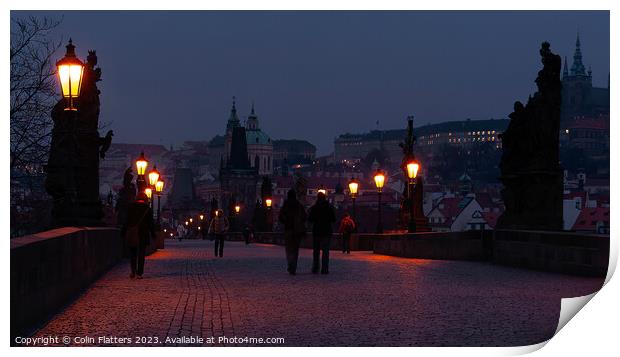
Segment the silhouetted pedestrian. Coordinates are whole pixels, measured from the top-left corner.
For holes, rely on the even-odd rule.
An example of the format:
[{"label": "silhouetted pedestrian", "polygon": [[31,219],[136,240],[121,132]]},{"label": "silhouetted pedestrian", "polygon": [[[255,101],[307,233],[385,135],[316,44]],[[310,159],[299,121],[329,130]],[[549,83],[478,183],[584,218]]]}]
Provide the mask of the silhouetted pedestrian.
[{"label": "silhouetted pedestrian", "polygon": [[280,211],[278,219],[284,226],[284,231],[285,247],[287,262],[287,270],[291,275],[295,275],[296,273],[300,242],[305,234],[306,226],[305,227],[306,215],[304,207],[297,199],[295,190],[292,189],[288,191],[287,197]]},{"label": "silhouetted pedestrian", "polygon": [[349,214],[345,214],[341,221],[339,229],[339,233],[341,233],[342,237],[342,252],[345,253],[350,254],[350,243],[351,235],[355,230],[356,226],[355,223]]},{"label": "silhouetted pedestrian", "polygon": [[177,235],[179,242],[183,239],[186,233],[186,229],[184,225],[180,223],[177,226]]},{"label": "silhouetted pedestrian", "polygon": [[[312,273],[318,273],[319,267],[322,274],[329,274],[329,254],[332,232],[332,225],[336,219],[334,211],[332,207],[327,200],[325,194],[321,192],[317,195],[317,199],[315,203],[309,210],[308,220],[313,224],[313,260]],[[321,256],[321,251],[322,253],[321,264],[319,264],[319,259]]]},{"label": "silhouetted pedestrian", "polygon": [[229,223],[226,217],[224,217],[224,213],[222,209],[217,209],[216,213],[209,226],[209,234],[214,235],[215,239],[215,243],[214,248],[215,256],[223,257],[224,241],[225,235],[229,228]]},{"label": "silhouetted pedestrian", "polygon": [[253,229],[249,225],[245,225],[242,233],[245,241],[246,246],[247,245],[249,245],[250,241],[253,236]]},{"label": "silhouetted pedestrian", "polygon": [[200,227],[199,231],[201,235],[202,240],[206,240],[208,235],[208,220],[206,220],[202,219],[199,223],[199,227]]},{"label": "silhouetted pedestrian", "polygon": [[127,212],[127,220],[122,233],[126,240],[129,248],[131,273],[130,278],[136,277],[141,280],[144,271],[145,253],[146,247],[149,243],[151,239],[155,237],[153,218],[153,212],[148,203],[148,198],[145,193],[140,192],[137,196],[135,201],[129,204]]}]

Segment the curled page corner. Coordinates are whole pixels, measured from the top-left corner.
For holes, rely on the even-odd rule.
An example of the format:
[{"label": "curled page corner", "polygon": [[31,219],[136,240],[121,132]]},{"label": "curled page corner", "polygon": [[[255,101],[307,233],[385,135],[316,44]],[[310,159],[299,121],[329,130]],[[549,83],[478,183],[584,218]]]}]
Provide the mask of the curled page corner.
[{"label": "curled page corner", "polygon": [[554,334],[554,336],[567,324],[569,320],[573,318],[597,293],[597,291],[591,294],[578,297],[569,298],[565,298],[561,299],[561,307],[559,319],[557,328]]}]

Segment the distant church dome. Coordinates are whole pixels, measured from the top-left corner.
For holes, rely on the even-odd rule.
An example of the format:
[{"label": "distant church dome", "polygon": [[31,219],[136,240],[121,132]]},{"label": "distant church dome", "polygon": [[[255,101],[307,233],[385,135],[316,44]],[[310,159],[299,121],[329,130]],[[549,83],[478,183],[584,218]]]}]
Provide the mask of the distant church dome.
[{"label": "distant church dome", "polygon": [[254,103],[252,103],[251,112],[247,119],[246,126],[246,137],[248,145],[271,145],[272,143],[270,137],[260,129],[259,124],[258,117],[255,112]]}]

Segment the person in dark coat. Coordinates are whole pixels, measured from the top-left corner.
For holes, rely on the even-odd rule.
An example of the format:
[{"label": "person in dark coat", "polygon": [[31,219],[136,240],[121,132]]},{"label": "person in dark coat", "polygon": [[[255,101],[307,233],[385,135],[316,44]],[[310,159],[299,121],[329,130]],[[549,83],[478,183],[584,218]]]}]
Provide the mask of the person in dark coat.
[{"label": "person in dark coat", "polygon": [[[308,218],[309,222],[313,224],[313,261],[312,272],[316,274],[319,270],[320,267],[321,274],[329,274],[329,252],[331,243],[332,229],[332,225],[336,220],[335,214],[334,210],[327,200],[325,194],[320,192],[314,205],[310,208]],[[321,264],[319,264],[319,258],[322,252]]]},{"label": "person in dark coat", "polygon": [[215,243],[214,248],[215,256],[223,257],[223,253],[225,236],[229,229],[229,225],[228,218],[224,217],[224,213],[222,209],[217,209],[215,216],[212,220],[209,227],[209,234],[215,236]]},{"label": "person in dark coat", "polygon": [[253,230],[251,226],[246,224],[243,229],[242,233],[245,241],[245,244],[248,245],[250,244],[250,238],[251,238],[253,234]]},{"label": "person in dark coat", "polygon": [[130,263],[131,271],[130,278],[136,277],[141,280],[144,271],[145,253],[146,247],[155,236],[153,217],[153,212],[148,203],[148,198],[144,192],[139,192],[135,201],[129,204],[127,212],[127,219],[126,224],[123,228],[122,233],[126,240],[130,255]]},{"label": "person in dark coat", "polygon": [[350,241],[352,233],[354,232],[356,227],[355,223],[348,213],[344,215],[341,221],[339,229],[339,233],[341,233],[342,237],[342,252],[345,253],[350,254]]},{"label": "person in dark coat", "polygon": [[287,198],[284,202],[279,214],[278,220],[283,224],[284,228],[285,247],[287,262],[287,270],[291,275],[295,275],[296,273],[300,242],[305,234],[305,229],[306,213],[302,204],[297,200],[295,190],[292,189],[288,191]]}]

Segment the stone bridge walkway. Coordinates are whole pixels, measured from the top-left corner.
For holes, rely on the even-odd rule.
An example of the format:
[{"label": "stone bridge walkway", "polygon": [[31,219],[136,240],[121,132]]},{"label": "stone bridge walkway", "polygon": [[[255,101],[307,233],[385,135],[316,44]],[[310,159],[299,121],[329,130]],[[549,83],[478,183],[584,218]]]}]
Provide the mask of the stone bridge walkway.
[{"label": "stone bridge walkway", "polygon": [[[339,346],[494,346],[534,344],[550,338],[556,329],[560,307],[560,298],[589,294],[601,288],[602,279],[582,278],[496,266],[487,263],[404,259],[377,255],[367,252],[354,252],[350,255],[333,252],[329,276],[310,274],[311,251],[302,249],[298,276],[290,276],[285,272],[284,247],[254,244],[248,246],[235,242],[227,242],[223,258],[214,258],[210,241],[167,242],[166,248],[147,258],[144,280],[129,280],[127,262],[117,265],[38,331],[35,336],[69,336],[71,345],[126,345],[131,338],[130,345],[189,345],[190,337],[204,337],[200,344],[210,346],[234,345]],[[284,338],[273,344],[261,343],[250,338]]]}]

